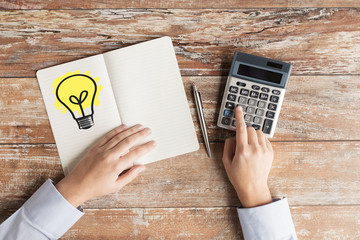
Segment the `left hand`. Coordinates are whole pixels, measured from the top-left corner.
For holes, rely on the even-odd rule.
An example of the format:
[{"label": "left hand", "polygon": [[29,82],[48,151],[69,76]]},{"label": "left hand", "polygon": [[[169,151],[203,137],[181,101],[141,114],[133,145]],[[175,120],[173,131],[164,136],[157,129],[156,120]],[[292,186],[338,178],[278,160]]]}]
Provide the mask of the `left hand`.
[{"label": "left hand", "polygon": [[129,183],[141,172],[146,168],[142,165],[134,166],[124,174],[120,175],[123,171],[133,164],[133,162],[145,154],[151,151],[155,146],[155,141],[150,141],[135,148],[133,147],[151,134],[151,130],[140,125],[128,128],[123,124],[107,134],[94,145],[80,161],[69,175],[68,175],[57,184],[56,187],[63,197],[75,207],[92,198],[108,194],[119,190]]}]

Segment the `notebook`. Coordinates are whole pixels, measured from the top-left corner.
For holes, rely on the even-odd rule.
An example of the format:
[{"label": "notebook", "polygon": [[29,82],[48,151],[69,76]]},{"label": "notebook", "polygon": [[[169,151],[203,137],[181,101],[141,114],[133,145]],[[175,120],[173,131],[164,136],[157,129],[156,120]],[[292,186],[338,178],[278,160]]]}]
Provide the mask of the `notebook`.
[{"label": "notebook", "polygon": [[152,135],[143,142],[153,139],[157,142],[157,146],[154,150],[135,162],[135,164],[145,164],[198,150],[199,146],[172,43],[170,37],[163,37],[130,46],[37,71],[37,77],[43,97],[60,157],[64,173],[68,174],[71,170],[91,146],[108,132],[123,123],[132,126],[139,123],[152,129]]}]

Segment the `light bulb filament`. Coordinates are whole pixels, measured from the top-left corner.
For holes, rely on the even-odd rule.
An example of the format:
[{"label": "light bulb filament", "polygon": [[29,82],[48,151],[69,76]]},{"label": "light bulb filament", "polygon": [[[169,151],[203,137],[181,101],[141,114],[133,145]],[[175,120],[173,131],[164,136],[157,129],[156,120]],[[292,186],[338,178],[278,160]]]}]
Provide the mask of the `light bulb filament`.
[{"label": "light bulb filament", "polygon": [[77,96],[72,95],[69,97],[69,101],[74,104],[77,105],[79,105],[80,108],[83,116],[85,116],[85,115],[82,105],[83,101],[84,102],[88,95],[88,91],[85,90],[81,92],[79,98],[75,97]]}]

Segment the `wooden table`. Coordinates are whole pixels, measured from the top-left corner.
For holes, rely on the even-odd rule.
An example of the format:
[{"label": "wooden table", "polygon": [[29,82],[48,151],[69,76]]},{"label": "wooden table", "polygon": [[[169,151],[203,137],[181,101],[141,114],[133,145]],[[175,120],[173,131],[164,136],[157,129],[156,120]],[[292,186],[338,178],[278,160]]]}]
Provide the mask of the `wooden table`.
[{"label": "wooden table", "polygon": [[[83,0],[17,1],[5,0],[0,3],[0,145],[0,222],[4,220],[20,207],[48,177],[58,182],[63,176],[59,158],[35,74],[36,70],[166,35],[172,37],[201,147],[199,151],[149,165],[147,171],[120,192],[84,203],[85,215],[62,239],[241,239],[242,235],[236,212],[239,202],[227,178],[221,160],[224,139],[234,133],[217,128],[216,122],[221,97],[233,54],[237,50],[293,63],[293,69],[273,142],[275,157],[269,181],[273,197],[287,196],[299,239],[360,239],[360,233],[360,65],[360,7],[356,0],[299,1],[295,0],[234,1],[226,0],[204,1],[174,0],[90,1]],[[214,158],[209,159],[204,148],[190,86],[195,81],[202,94]]]}]

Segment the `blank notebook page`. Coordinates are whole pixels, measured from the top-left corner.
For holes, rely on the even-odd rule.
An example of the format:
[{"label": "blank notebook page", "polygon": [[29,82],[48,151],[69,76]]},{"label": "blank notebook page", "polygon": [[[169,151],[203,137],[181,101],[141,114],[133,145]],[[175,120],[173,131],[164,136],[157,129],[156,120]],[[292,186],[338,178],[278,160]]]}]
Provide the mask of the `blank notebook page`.
[{"label": "blank notebook page", "polygon": [[156,140],[157,146],[153,151],[136,163],[144,164],[197,150],[199,146],[196,135],[184,89],[181,77],[172,43],[170,37],[163,37],[157,39],[105,53],[104,57],[111,83],[122,122],[130,126],[140,123],[147,127],[151,127],[152,135],[148,138]]}]

